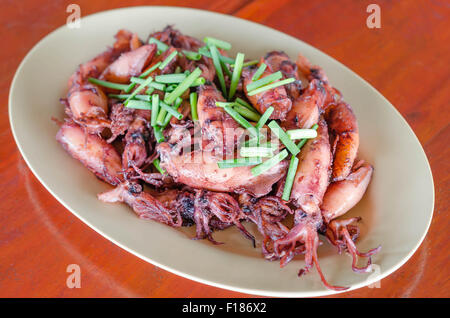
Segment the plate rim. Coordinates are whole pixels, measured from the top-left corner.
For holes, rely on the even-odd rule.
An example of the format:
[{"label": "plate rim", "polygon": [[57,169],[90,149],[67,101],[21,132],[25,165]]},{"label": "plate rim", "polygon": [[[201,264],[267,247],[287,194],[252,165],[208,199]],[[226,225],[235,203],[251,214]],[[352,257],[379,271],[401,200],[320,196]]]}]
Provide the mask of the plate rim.
[{"label": "plate rim", "polygon": [[123,244],[110,237],[105,233],[91,224],[75,211],[71,209],[67,203],[56,195],[34,169],[25,153],[17,137],[13,119],[13,106],[12,96],[19,74],[26,63],[37,50],[42,46],[55,34],[62,31],[68,27],[65,23],[41,38],[33,46],[27,53],[20,63],[15,72],[10,86],[8,98],[8,116],[12,134],[17,147],[22,157],[33,174],[44,187],[58,202],[90,228],[121,248],[135,256],[178,276],[189,279],[193,281],[223,289],[246,294],[273,297],[315,297],[340,294],[361,288],[382,280],[396,271],[406,263],[418,249],[423,242],[429,230],[433,218],[435,205],[435,188],[433,175],[429,161],[424,149],[420,141],[414,131],[406,120],[392,103],[375,88],[359,75],[342,63],[321,50],[300,39],[278,30],[253,21],[222,13],[195,8],[174,6],[129,6],[127,7],[118,8],[96,12],[82,17],[81,20],[94,19],[100,15],[107,15],[116,11],[129,11],[143,9],[155,8],[179,11],[183,11],[200,12],[217,16],[221,18],[228,18],[246,22],[258,27],[273,31],[281,35],[300,42],[337,63],[348,71],[367,87],[375,92],[378,97],[379,97],[393,109],[396,116],[401,119],[415,139],[420,149],[420,153],[426,164],[427,170],[430,177],[431,185],[432,202],[427,225],[421,237],[413,249],[397,263],[383,273],[373,278],[369,278],[361,282],[352,285],[347,290],[341,291],[326,290],[316,291],[277,291],[265,289],[259,289],[242,287],[229,285],[212,281],[174,269],[167,265],[161,264],[144,255],[132,250]]}]

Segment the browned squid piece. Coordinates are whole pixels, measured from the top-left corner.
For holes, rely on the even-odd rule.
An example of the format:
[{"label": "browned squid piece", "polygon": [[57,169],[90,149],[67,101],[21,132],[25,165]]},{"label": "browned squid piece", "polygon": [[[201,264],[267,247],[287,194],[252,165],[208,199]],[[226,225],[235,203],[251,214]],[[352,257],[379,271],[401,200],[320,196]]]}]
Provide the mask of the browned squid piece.
[{"label": "browned squid piece", "polygon": [[[291,101],[287,94],[286,90],[284,86],[279,86],[275,88],[267,90],[258,94],[251,96],[248,95],[247,86],[252,82],[252,78],[257,69],[256,67],[247,67],[243,69],[242,74],[244,87],[244,91],[248,99],[251,103],[261,114],[265,112],[269,107],[273,107],[274,109],[273,113],[271,114],[270,119],[277,119],[284,120],[292,105]],[[266,69],[260,78],[266,77],[272,73],[267,67]]]},{"label": "browned squid piece", "polygon": [[153,195],[143,190],[142,186],[136,183],[125,181],[112,190],[102,193],[98,195],[99,200],[110,203],[123,202],[130,206],[139,218],[143,219],[156,221],[173,227],[180,227],[183,221],[180,212],[170,205],[171,200],[161,201]]},{"label": "browned squid piece", "polygon": [[90,134],[82,127],[72,122],[65,122],[60,128],[56,136],[57,140],[72,157],[78,160],[100,179],[113,185],[117,185],[123,181],[122,170],[121,159],[115,148],[97,135]]},{"label": "browned squid piece", "polygon": [[223,229],[232,225],[235,225],[242,234],[251,241],[255,248],[255,238],[245,229],[240,220],[245,220],[247,217],[242,211],[237,201],[230,195],[226,193],[220,193],[202,190],[196,190],[194,205],[194,213],[193,218],[196,225],[196,235],[195,239],[202,239],[206,238],[214,244],[223,244],[213,239],[212,234],[214,229]]},{"label": "browned squid piece", "polygon": [[325,193],[329,183],[329,171],[331,164],[331,153],[327,126],[324,120],[319,121],[318,136],[314,139],[309,140],[299,154],[299,165],[294,180],[291,196],[291,202],[298,208],[294,214],[294,226],[285,236],[279,239],[274,242],[274,252],[280,259],[280,265],[284,266],[298,253],[304,252],[306,266],[299,271],[299,276],[306,274],[315,265],[323,283],[326,287],[335,290],[343,290],[347,287],[334,286],[328,283],[323,274],[320,267],[317,254],[317,249],[320,243],[318,235],[318,230],[322,224],[322,218],[320,208]]},{"label": "browned squid piece", "polygon": [[344,179],[349,175],[356,157],[359,145],[359,131],[356,117],[353,112],[352,108],[347,104],[343,102],[330,105],[324,114],[330,130],[333,154],[332,181],[339,181]]},{"label": "browned squid piece", "polygon": [[[356,247],[354,241],[359,237],[359,230],[356,224],[361,218],[359,217],[344,219],[336,219],[340,216],[344,215],[360,201],[366,191],[372,176],[373,170],[372,166],[360,160],[355,166],[350,174],[343,180],[331,183],[326,192],[321,207],[322,214],[327,226],[326,235],[330,242],[338,248],[339,253],[345,250],[352,256],[352,269],[356,272],[371,272],[371,257],[381,249],[381,245],[364,253],[360,252]],[[358,267],[357,264],[358,257],[368,257],[367,265],[363,267]]]}]

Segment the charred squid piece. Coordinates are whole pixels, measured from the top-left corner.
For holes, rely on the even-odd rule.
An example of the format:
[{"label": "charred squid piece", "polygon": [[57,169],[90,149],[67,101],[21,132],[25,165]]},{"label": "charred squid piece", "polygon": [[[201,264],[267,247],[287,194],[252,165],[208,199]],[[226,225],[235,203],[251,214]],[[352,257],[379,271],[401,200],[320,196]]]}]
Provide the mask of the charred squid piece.
[{"label": "charred squid piece", "polygon": [[107,141],[109,143],[113,142],[118,136],[124,135],[130,126],[134,119],[134,109],[125,107],[121,103],[117,103],[112,106],[110,114],[110,118],[111,122],[110,128],[112,135]]},{"label": "charred squid piece", "polygon": [[125,141],[125,146],[124,150],[122,154],[122,163],[125,170],[129,168],[133,168],[135,167],[139,168],[146,162],[147,156],[147,141],[149,138],[149,134],[145,119],[140,117],[136,117],[130,126],[124,139]]},{"label": "charred squid piece", "polygon": [[135,76],[139,76],[143,71],[146,66],[150,63],[154,56],[157,50],[156,44],[146,44],[132,51],[123,54],[103,71],[100,77],[100,79],[117,83],[128,83],[131,77]]},{"label": "charred squid piece", "polygon": [[[248,96],[247,86],[252,82],[252,78],[255,72],[256,72],[256,68],[252,67],[247,67],[242,70],[242,74],[245,93],[248,99],[251,103],[261,114],[265,112],[271,105],[274,109],[272,115],[268,118],[273,119],[277,119],[284,120],[292,105],[292,103],[286,92],[285,86],[279,86],[275,88],[268,90],[252,96]],[[272,74],[267,68],[260,78],[262,78]]]},{"label": "charred squid piece", "polygon": [[65,122],[61,127],[56,136],[57,140],[72,157],[78,160],[84,165],[100,179],[113,185],[117,185],[124,180],[120,173],[122,169],[121,159],[115,148],[97,135],[88,134],[84,129],[75,123],[71,122]]},{"label": "charred squid piece", "polygon": [[321,67],[315,65],[313,66],[307,58],[300,54],[299,53],[296,63],[298,67],[299,77],[306,79],[310,82],[315,79],[320,81],[326,93],[325,98],[323,105],[324,111],[329,105],[337,103],[342,99],[342,95],[340,91],[330,85],[327,77],[325,73]]},{"label": "charred squid piece", "polygon": [[152,37],[158,39],[158,40],[176,48],[193,51],[197,51],[201,47],[205,45],[203,42],[193,37],[182,34],[181,32],[175,29],[171,25],[167,25],[162,31],[153,33],[148,37],[150,38]]},{"label": "charred squid piece", "polygon": [[339,181],[345,179],[351,171],[354,161],[356,157],[359,145],[359,133],[357,121],[352,109],[348,104],[341,102],[341,103],[330,105],[325,113],[325,118],[328,124],[331,135],[331,138],[333,146],[333,153],[334,157],[332,171],[332,181]]},{"label": "charred squid piece", "polygon": [[273,243],[286,235],[290,230],[280,222],[285,219],[288,214],[292,214],[291,210],[279,197],[267,196],[266,197],[259,199],[253,208],[253,214],[248,218],[257,225],[259,231],[263,236],[262,253],[267,260],[275,260],[279,258],[274,251]]},{"label": "charred squid piece", "polygon": [[[360,218],[354,218],[337,220],[336,218],[345,214],[360,201],[366,190],[373,174],[373,167],[361,161],[355,165],[354,170],[346,179],[330,184],[325,194],[321,208],[322,215],[327,225],[326,236],[330,242],[338,248],[339,253],[345,250],[353,256],[352,269],[356,272],[371,272],[371,260],[370,256],[378,252],[381,248],[381,245],[365,253],[359,252],[353,242],[359,237],[359,229],[355,224]],[[369,257],[367,265],[361,268],[356,266],[358,257]]]},{"label": "charred squid piece", "polygon": [[[275,253],[281,256],[281,260],[280,264],[283,268],[293,257],[294,251],[303,248],[305,255],[305,267],[299,270],[298,276],[306,275],[315,264],[315,266],[321,278],[322,283],[331,290],[340,291],[348,289],[348,287],[334,286],[328,283],[321,269],[318,261],[317,250],[319,245],[319,241],[317,229],[320,223],[320,219],[317,218],[317,215],[306,215],[304,218],[301,210],[297,210],[295,213],[295,225],[286,236],[274,242],[274,247]],[[288,249],[286,253],[286,248]]]},{"label": "charred squid piece", "polygon": [[196,225],[196,236],[194,239],[198,240],[206,238],[211,242],[216,245],[223,244],[223,243],[215,241],[212,236],[213,231],[210,226],[211,218],[212,220],[213,215],[208,208],[208,202],[205,198],[204,195],[206,192],[202,190],[196,190],[194,202],[194,211],[193,218]]},{"label": "charred squid piece", "polygon": [[283,127],[287,129],[310,128],[319,121],[320,114],[324,101],[326,97],[326,93],[320,81],[315,79],[310,82],[308,86],[299,97],[293,100],[292,108],[288,113],[286,119],[283,123]]},{"label": "charred squid piece", "polygon": [[124,202],[129,205],[138,216],[141,219],[156,221],[173,227],[180,227],[182,224],[182,217],[178,211],[162,203],[156,198],[150,194],[143,191],[142,186],[136,183],[131,183],[127,181],[114,188],[115,189],[99,194],[98,199],[104,202],[114,203],[119,202]]},{"label": "charred squid piece", "polygon": [[298,75],[298,69],[296,64],[290,60],[289,56],[285,53],[281,51],[271,51],[264,56],[263,61],[268,67],[272,73],[279,71],[283,74],[283,78],[294,78],[297,80],[295,82],[285,85],[286,90],[290,98],[294,100],[300,96],[302,89],[302,83]]}]

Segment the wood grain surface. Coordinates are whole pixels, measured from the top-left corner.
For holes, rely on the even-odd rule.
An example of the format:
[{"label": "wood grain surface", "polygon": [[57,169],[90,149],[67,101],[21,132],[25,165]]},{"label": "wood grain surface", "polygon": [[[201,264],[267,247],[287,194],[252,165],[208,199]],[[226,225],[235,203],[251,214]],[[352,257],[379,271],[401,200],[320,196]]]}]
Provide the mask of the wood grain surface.
[{"label": "wood grain surface", "polygon": [[[426,239],[411,259],[393,274],[381,281],[381,288],[365,288],[341,294],[336,297],[450,297],[449,268],[450,259],[449,220],[449,150],[450,130],[449,126],[450,76],[450,6],[448,1],[329,0],[311,1],[286,0],[248,1],[235,0],[127,1],[111,0],[81,1],[3,0],[0,4],[0,37],[4,43],[0,53],[0,159],[0,297],[247,297],[251,296],[208,286],[179,277],[145,262],[111,243],[84,224],[56,201],[37,180],[23,161],[11,134],[8,118],[7,102],[10,84],[15,71],[27,52],[44,36],[66,22],[66,6],[71,3],[80,4],[82,16],[118,7],[140,5],[167,5],[193,7],[229,14],[269,26],[307,42],[345,64],[381,92],[403,115],[414,130],[425,150],[431,165],[435,182],[436,200],[433,220]],[[80,265],[82,272],[82,286],[78,289],[66,288],[67,266],[74,263]],[[381,6],[381,29],[369,29],[366,25],[367,5],[375,2]]]}]

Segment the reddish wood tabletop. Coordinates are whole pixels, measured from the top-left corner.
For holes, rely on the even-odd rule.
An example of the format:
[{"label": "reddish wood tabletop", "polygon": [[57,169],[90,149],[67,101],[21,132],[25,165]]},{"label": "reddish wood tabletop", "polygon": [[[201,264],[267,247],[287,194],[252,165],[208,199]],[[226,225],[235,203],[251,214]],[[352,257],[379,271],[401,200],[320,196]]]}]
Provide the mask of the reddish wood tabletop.
[{"label": "reddish wood tabletop", "polygon": [[[411,259],[401,268],[381,282],[381,288],[365,288],[341,294],[336,297],[449,297],[450,242],[448,238],[449,218],[449,142],[450,138],[449,115],[450,7],[448,1],[329,0],[319,1],[278,0],[256,1],[249,0],[133,1],[106,0],[96,1],[48,1],[2,1],[0,13],[1,35],[4,45],[0,53],[1,76],[0,83],[1,116],[0,121],[0,290],[0,297],[246,297],[250,296],[200,284],[164,271],[134,256],[110,242],[91,229],[57,202],[37,180],[23,161],[11,134],[8,118],[7,102],[10,84],[17,67],[28,51],[47,34],[65,23],[67,17],[66,8],[69,3],[79,3],[82,16],[118,7],[140,5],[172,5],[199,8],[228,14],[257,22],[284,32],[307,42],[345,64],[381,92],[403,115],[416,133],[427,154],[434,176],[436,199],[433,221],[425,240]],[[71,289],[66,287],[67,265],[79,264],[82,270],[82,287]],[[381,29],[370,29],[366,26],[367,6],[376,2],[381,8]]]}]

